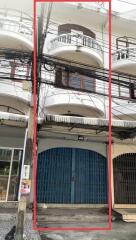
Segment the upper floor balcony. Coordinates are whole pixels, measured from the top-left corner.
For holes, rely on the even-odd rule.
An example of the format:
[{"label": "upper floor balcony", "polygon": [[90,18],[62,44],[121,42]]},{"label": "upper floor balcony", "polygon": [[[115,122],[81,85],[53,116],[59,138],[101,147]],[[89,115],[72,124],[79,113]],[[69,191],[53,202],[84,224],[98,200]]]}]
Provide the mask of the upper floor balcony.
[{"label": "upper floor balcony", "polygon": [[68,115],[78,116],[87,117],[103,117],[104,115],[104,104],[102,96],[98,97],[93,94],[86,94],[84,93],[67,90],[51,88],[46,93],[46,101],[44,97],[43,101],[45,101],[44,107],[43,111],[49,114]]},{"label": "upper floor balcony", "polygon": [[[112,55],[112,64],[113,70],[115,70],[126,73],[131,74],[136,74],[136,43],[133,38],[133,40],[130,40],[132,39],[126,37],[122,37],[122,38],[117,39],[117,49]],[[122,44],[119,43],[121,42]]]},{"label": "upper floor balcony", "polygon": [[31,95],[29,91],[25,88],[24,87],[24,83],[21,82],[17,83],[7,80],[0,80],[0,111],[7,112],[16,113],[27,114],[28,112],[31,99]]},{"label": "upper floor balcony", "polygon": [[[10,56],[11,52],[9,50],[8,55],[9,53],[9,59],[7,59],[7,55],[3,56],[1,54],[0,57],[0,111],[10,111],[13,113],[18,113],[27,114],[29,106],[31,99],[31,63],[27,60],[29,59],[23,59],[23,57],[19,59],[11,58]],[[3,55],[4,55],[4,49],[3,51]]]},{"label": "upper floor balcony", "polygon": [[112,114],[114,119],[121,120],[136,121],[136,116],[135,105],[134,101],[132,104],[132,102],[124,101],[120,101],[120,104],[115,104],[115,102],[113,102],[112,109]]},{"label": "upper floor balcony", "polygon": [[[75,70],[74,66],[71,66],[71,69],[64,70],[65,63],[62,69],[59,68],[59,59],[57,69],[47,64],[43,70],[42,68],[42,80],[44,83],[44,80],[51,83],[59,88],[54,88],[54,86],[49,86],[49,85],[45,87],[45,83],[41,86],[40,99],[40,105],[42,110],[41,115],[45,113],[49,114],[70,115],[89,117],[104,117],[105,112],[103,92],[104,90],[104,83],[92,76],[88,76],[80,72],[78,68]],[[65,66],[69,69],[69,64]],[[103,93],[99,95],[95,93]],[[85,91],[86,88],[86,93]]]},{"label": "upper floor balcony", "polygon": [[[51,114],[63,114],[83,116],[90,117],[104,117],[108,115],[109,93],[109,71],[108,69],[92,67],[86,65],[85,69],[82,64],[74,64],[69,61],[66,61],[46,55],[45,59],[45,63],[42,69],[42,82],[47,82],[52,85],[54,85],[58,88],[53,88],[55,86],[47,87],[45,92],[44,90],[44,84],[42,87],[43,93],[41,90],[40,96],[42,104],[41,105],[46,113]],[[133,106],[136,98],[136,75],[124,74],[112,71],[112,82],[111,93],[112,95],[113,117],[119,119],[128,119],[134,120],[134,111],[133,107],[130,110],[130,106]],[[123,112],[119,109],[122,109],[121,105],[125,105]],[[129,105],[129,110],[127,106],[127,105]]]},{"label": "upper floor balcony", "polygon": [[32,46],[33,46],[32,42],[33,30],[33,21],[31,17],[25,13],[10,9],[0,9],[0,44],[1,48],[11,48],[27,50],[32,50]]},{"label": "upper floor balcony", "polygon": [[48,51],[49,54],[70,60],[77,61],[82,63],[91,65],[96,66],[102,66],[103,64],[103,51],[100,45],[97,41],[93,32],[88,29],[84,28],[84,27],[73,24],[63,24],[65,25],[60,25],[58,31],[58,36],[50,40],[49,44]]}]

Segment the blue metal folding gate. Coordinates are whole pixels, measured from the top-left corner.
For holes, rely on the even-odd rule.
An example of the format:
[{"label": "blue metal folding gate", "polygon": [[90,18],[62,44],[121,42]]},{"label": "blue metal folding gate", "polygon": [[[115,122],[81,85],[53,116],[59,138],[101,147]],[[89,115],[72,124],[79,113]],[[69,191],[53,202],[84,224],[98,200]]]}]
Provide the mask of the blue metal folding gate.
[{"label": "blue metal folding gate", "polygon": [[107,203],[107,161],[105,157],[93,151],[75,148],[53,148],[55,149],[50,149],[39,154],[38,158],[37,171],[37,202],[42,203],[83,203],[102,204]]}]

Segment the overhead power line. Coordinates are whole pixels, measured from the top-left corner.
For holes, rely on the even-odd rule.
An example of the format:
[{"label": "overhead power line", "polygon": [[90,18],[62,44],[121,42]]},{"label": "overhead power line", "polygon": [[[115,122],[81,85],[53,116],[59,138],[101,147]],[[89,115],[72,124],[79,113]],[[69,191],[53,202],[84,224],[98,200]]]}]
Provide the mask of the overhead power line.
[{"label": "overhead power line", "polygon": [[[93,93],[97,95],[108,96],[109,69],[99,68],[83,64],[73,61],[68,61],[61,58],[58,58],[52,57],[48,55],[43,55],[42,59],[43,67],[45,66],[45,71],[46,73],[42,75],[46,77],[42,79],[42,83],[53,85],[59,88],[72,90],[89,93]],[[135,94],[133,92],[136,88],[136,76],[132,75],[115,72],[112,72],[112,97],[114,98],[123,99],[123,97],[115,93],[120,91],[115,87],[120,87],[121,87],[123,91],[121,92],[124,96],[128,93],[129,94],[128,99],[129,100],[133,102],[136,102]],[[67,74],[67,79],[65,83],[65,81],[62,77],[63,73],[65,74],[70,73],[68,74],[78,73],[78,76],[82,75],[88,78],[84,80],[85,82],[85,86],[81,88],[81,86],[80,77],[76,78],[75,82],[71,83],[71,81]],[[96,83],[96,89],[93,89],[92,83],[92,79],[97,79],[95,80],[100,82]],[[106,90],[108,91],[104,91],[104,83],[107,83]],[[129,89],[129,92],[126,92],[125,89]],[[54,76],[56,76],[55,78],[54,80]]]},{"label": "overhead power line", "polygon": [[[87,76],[94,77],[94,78],[96,82],[97,90],[91,91],[87,91],[87,89],[83,89],[85,94],[90,93],[94,95],[108,96],[108,82],[109,73],[108,69],[100,68],[87,65],[72,61],[68,61],[63,59],[53,57],[46,55],[41,55],[43,56],[39,56],[39,61],[41,62],[42,68],[43,68],[45,64],[46,64],[52,68],[53,71],[54,67],[54,65],[56,70],[60,68],[71,71],[72,72],[79,72],[79,74],[82,74]],[[16,51],[12,49],[7,51],[7,49],[0,49],[0,62],[2,61],[3,64],[5,64],[4,68],[4,72],[1,67],[0,75],[0,79],[5,83],[4,79],[13,80],[19,80],[32,81],[31,75],[27,75],[23,74],[26,73],[26,69],[21,69],[21,73],[18,67],[22,67],[24,63],[28,63],[28,61],[31,66],[32,54],[33,53],[28,52],[24,52]],[[136,77],[135,75],[123,74],[115,72],[112,72],[112,91],[113,93],[117,90],[116,87],[125,87],[122,89],[128,89],[130,88],[129,81],[130,80],[134,83],[136,83]],[[125,112],[113,107],[114,112],[113,114],[116,118],[121,119],[122,119],[122,115],[123,115],[132,120],[136,120],[135,116],[127,114],[128,109],[130,108],[128,106],[124,106]],[[67,86],[56,85],[55,82],[50,82],[46,81],[46,77],[43,77],[41,73],[41,83],[47,84],[47,86],[52,85],[52,86],[62,88],[60,89],[72,90],[80,92],[83,90],[78,87],[76,89],[76,85],[74,88]],[[13,75],[15,76],[11,76],[9,69],[9,62],[10,60],[14,61],[15,59],[18,64],[18,66],[17,73]],[[118,99],[123,100],[123,97],[119,96],[114,96],[113,94],[113,98],[112,100]],[[136,100],[135,99],[131,99],[127,98],[129,99],[124,99],[125,101],[136,102]],[[107,93],[107,94],[104,94],[104,83],[105,81],[106,85],[105,89]],[[122,95],[123,95],[127,94],[125,90],[121,90]],[[50,73],[46,67],[45,71],[47,77],[47,73]],[[53,74],[55,77],[55,73],[51,71]],[[101,81],[97,82],[99,79]],[[136,111],[132,111],[135,113]],[[120,105],[121,107],[121,104],[117,104]],[[89,84],[89,79],[88,82]]]}]

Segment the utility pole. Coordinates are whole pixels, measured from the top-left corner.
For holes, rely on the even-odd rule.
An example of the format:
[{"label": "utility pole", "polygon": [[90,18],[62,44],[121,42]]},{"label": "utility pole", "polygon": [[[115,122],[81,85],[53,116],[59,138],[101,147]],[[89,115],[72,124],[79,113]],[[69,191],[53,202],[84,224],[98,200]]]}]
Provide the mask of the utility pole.
[{"label": "utility pole", "polygon": [[[25,196],[20,198],[18,209],[18,217],[16,229],[16,240],[23,240],[24,225],[25,219],[26,209],[28,204],[33,203],[33,147],[34,127],[34,117],[33,90],[33,86],[34,85],[32,84],[31,89],[32,94],[31,101],[29,108],[28,130],[27,135],[26,146],[25,150],[24,165],[26,168],[30,169],[29,174],[29,181],[31,181],[31,189],[30,196]],[[52,3],[49,3],[48,6],[47,22],[44,31],[44,27],[43,25],[44,21],[45,9],[45,4],[41,4],[41,11],[37,26],[38,27],[37,36],[37,75],[36,73],[37,79],[36,87],[37,103],[37,115],[38,117],[39,101],[40,88],[41,70],[41,64],[40,57],[42,56],[43,52],[43,48],[46,36],[49,23],[50,15],[51,15]],[[33,63],[32,62],[31,69],[32,69],[31,76],[32,82],[33,83]],[[24,172],[24,168],[23,166],[23,170]]]},{"label": "utility pole", "polygon": [[[21,179],[22,183],[21,184],[23,183],[23,179],[25,174],[25,168],[28,169],[27,180],[29,180],[31,187],[30,196],[21,196],[20,199],[18,209],[18,214],[16,230],[16,235],[15,239],[18,240],[23,240],[23,236],[25,219],[26,212],[28,204],[32,204],[33,202],[33,152],[33,147],[34,127],[34,105],[33,101],[34,97],[33,94],[34,94],[33,79],[33,61],[32,59],[31,70],[31,78],[32,82],[31,87],[31,100],[29,108],[28,128],[27,134],[26,147],[24,150],[25,152],[24,159],[23,174],[23,178]],[[37,115],[38,113],[39,99],[40,85],[39,78],[40,80],[41,74],[41,64],[38,56],[42,55],[43,45],[43,26],[44,10],[44,6],[43,8],[41,4],[41,12],[40,16],[38,20],[38,30],[37,43],[38,41],[37,48],[37,80],[36,87],[37,103]]]}]

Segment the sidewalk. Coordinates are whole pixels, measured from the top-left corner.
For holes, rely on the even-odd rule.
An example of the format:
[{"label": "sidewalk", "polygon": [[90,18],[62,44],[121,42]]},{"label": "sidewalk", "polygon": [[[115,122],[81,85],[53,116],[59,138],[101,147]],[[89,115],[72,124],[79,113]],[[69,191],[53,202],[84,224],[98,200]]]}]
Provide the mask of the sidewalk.
[{"label": "sidewalk", "polygon": [[121,221],[117,221],[113,222],[112,230],[108,231],[90,231],[85,232],[71,231],[61,231],[63,232],[57,231],[51,232],[41,233],[41,240],[135,240],[136,238],[136,223],[126,223],[120,220]]},{"label": "sidewalk", "polygon": [[[0,208],[0,240],[4,240],[5,236],[11,229],[15,224],[16,226],[17,214],[17,210],[16,208],[10,209],[12,208]],[[38,232],[34,231],[32,228],[32,213],[30,212],[26,214],[26,218],[25,222],[24,233],[26,236],[28,240],[40,240],[40,238]]]}]

